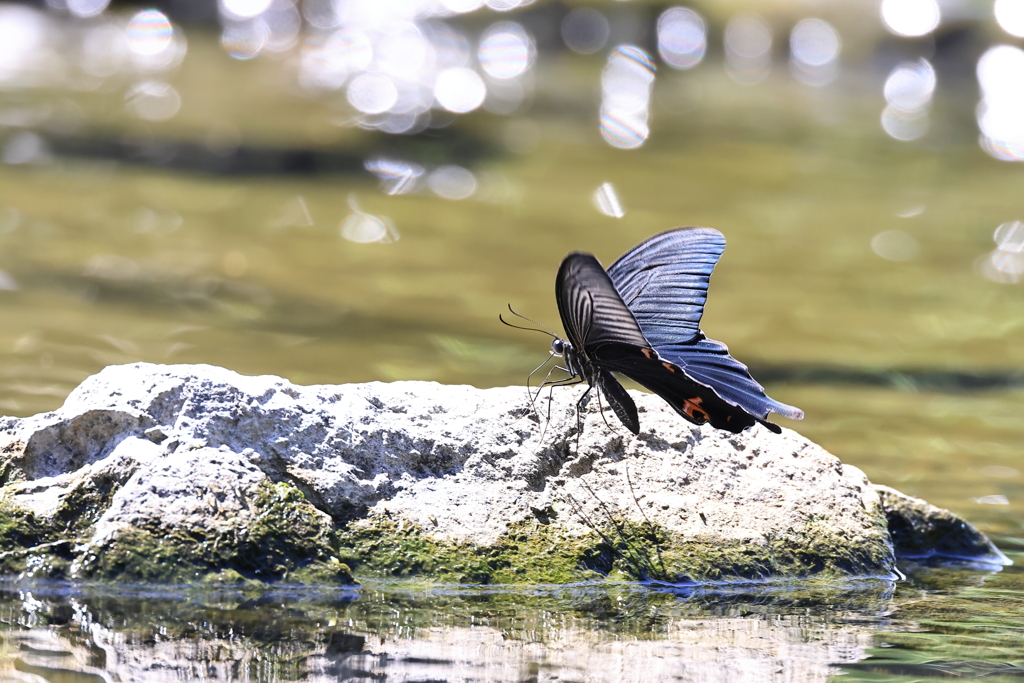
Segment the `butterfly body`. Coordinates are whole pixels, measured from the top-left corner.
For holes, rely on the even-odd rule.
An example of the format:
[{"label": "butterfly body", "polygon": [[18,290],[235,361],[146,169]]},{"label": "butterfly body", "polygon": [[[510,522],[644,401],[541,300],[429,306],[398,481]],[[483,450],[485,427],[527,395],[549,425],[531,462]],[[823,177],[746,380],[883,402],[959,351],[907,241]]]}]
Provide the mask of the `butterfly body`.
[{"label": "butterfly body", "polygon": [[563,358],[570,376],[590,385],[578,404],[582,409],[595,388],[605,397],[621,422],[635,434],[640,432],[636,404],[612,373],[625,375],[665,399],[674,410],[693,424],[705,424],[736,433],[759,422],[776,433],[781,428],[765,419],[773,411],[795,419],[803,418],[800,410],[768,398],[761,386],[751,377],[745,365],[731,357],[725,344],[707,338],[699,328],[710,275],[726,244],[720,232],[705,228],[682,228],[652,237],[626,253],[606,271],[593,255],[574,251],[562,261],[556,280],[556,299],[567,338],[553,341],[552,354]]}]

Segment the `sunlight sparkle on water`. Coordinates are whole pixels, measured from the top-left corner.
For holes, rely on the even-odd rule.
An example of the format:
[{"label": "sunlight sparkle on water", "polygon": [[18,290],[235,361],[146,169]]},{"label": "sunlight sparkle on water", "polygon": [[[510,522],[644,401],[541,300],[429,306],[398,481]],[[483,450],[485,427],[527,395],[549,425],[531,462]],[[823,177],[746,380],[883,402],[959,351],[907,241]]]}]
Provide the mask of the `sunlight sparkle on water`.
[{"label": "sunlight sparkle on water", "polygon": [[682,7],[673,7],[663,12],[657,21],[658,52],[667,65],[677,69],[689,69],[700,63],[705,55],[707,44],[707,29],[703,18],[694,10]]},{"label": "sunlight sparkle on water", "polygon": [[446,165],[438,168],[429,174],[427,181],[429,188],[437,195],[445,199],[460,200],[469,198],[476,192],[478,185],[477,181],[472,172],[460,166]]},{"label": "sunlight sparkle on water", "polygon": [[373,73],[363,73],[351,81],[346,90],[346,98],[352,106],[361,112],[369,114],[378,114],[388,111],[397,101],[398,94],[394,83],[385,75]]},{"label": "sunlight sparkle on water", "polygon": [[940,9],[937,0],[882,0],[881,13],[884,25],[894,34],[907,37],[919,37],[930,33],[938,27],[941,19]]},{"label": "sunlight sparkle on water", "polygon": [[641,146],[650,134],[648,125],[650,96],[655,76],[655,66],[649,54],[634,45],[618,46],[610,55],[602,74],[602,99],[600,119],[601,136],[612,146],[623,149],[631,149]]},{"label": "sunlight sparkle on water", "polygon": [[607,181],[597,188],[592,197],[595,208],[601,213],[607,216],[617,218],[621,218],[626,214],[612,184]]},{"label": "sunlight sparkle on water", "polygon": [[771,63],[772,32],[770,26],[762,17],[751,14],[743,14],[733,17],[727,24],[724,35],[727,69],[730,76],[738,83],[750,85],[762,82],[768,75]]},{"label": "sunlight sparkle on water", "polygon": [[125,96],[126,107],[141,119],[152,121],[162,121],[170,119],[179,111],[181,104],[181,97],[175,89],[167,83],[155,81],[144,81],[133,86]]},{"label": "sunlight sparkle on water", "polygon": [[434,97],[443,108],[454,113],[466,113],[480,107],[486,95],[486,87],[481,76],[471,69],[462,67],[444,69],[438,74],[434,87]]},{"label": "sunlight sparkle on water", "polygon": [[837,62],[841,47],[841,41],[838,31],[828,22],[821,19],[811,18],[799,21],[790,34],[791,70],[796,79],[808,85],[823,86],[833,81],[838,73]]},{"label": "sunlight sparkle on water", "polygon": [[50,30],[47,18],[37,10],[16,5],[0,5],[0,83],[17,84],[35,84],[38,80],[36,66],[46,52],[45,47],[47,36]]},{"label": "sunlight sparkle on water", "polygon": [[126,31],[129,49],[136,54],[147,56],[157,55],[172,47],[174,32],[173,26],[166,15],[156,9],[148,9],[139,12],[129,21]]},{"label": "sunlight sparkle on water", "polygon": [[235,59],[244,60],[257,57],[267,44],[270,37],[270,29],[260,18],[244,22],[228,22],[221,33],[220,42],[226,54]]},{"label": "sunlight sparkle on water", "polygon": [[493,78],[505,80],[519,77],[529,68],[534,56],[533,39],[520,24],[513,22],[499,22],[489,27],[482,36],[478,52],[478,61],[486,73]]},{"label": "sunlight sparkle on water", "polygon": [[351,211],[339,228],[340,235],[346,240],[357,243],[390,243],[399,240],[399,234],[395,227],[387,217],[369,214],[360,210],[354,197],[349,197],[349,204]]},{"label": "sunlight sparkle on water", "polygon": [[261,14],[270,7],[272,0],[219,0],[218,4],[223,14],[234,18],[245,19],[255,17]]},{"label": "sunlight sparkle on water", "polygon": [[887,260],[896,261],[908,261],[914,259],[920,251],[920,245],[914,237],[905,232],[898,230],[882,231],[875,235],[871,241],[872,250],[879,256]]},{"label": "sunlight sparkle on water", "polygon": [[300,72],[300,82],[306,87],[333,89],[341,86],[351,73],[363,70],[369,67],[373,59],[373,47],[369,38],[364,32],[352,29],[342,29],[334,32],[325,37],[320,34],[314,34],[307,37],[301,53]]},{"label": "sunlight sparkle on water", "polygon": [[70,13],[78,17],[85,18],[97,16],[103,12],[108,7],[110,0],[67,0],[67,8]]},{"label": "sunlight sparkle on water", "polygon": [[377,66],[380,71],[399,79],[418,81],[434,58],[433,47],[416,24],[404,23],[392,28],[386,35],[378,37],[373,46],[373,50]]},{"label": "sunlight sparkle on water", "polygon": [[983,135],[982,146],[990,155],[1002,160],[1013,161],[1024,161],[1024,51],[1014,46],[1000,45],[989,49],[979,60],[977,67],[977,75],[982,95],[982,99],[976,110],[978,125]]},{"label": "sunlight sparkle on water", "polygon": [[995,18],[1002,29],[1013,36],[1020,37],[1024,37],[1024,0],[996,0],[994,7]]},{"label": "sunlight sparkle on water", "polygon": [[365,168],[380,179],[385,192],[390,195],[406,194],[414,189],[418,180],[424,173],[424,168],[420,165],[402,160],[379,157],[368,159],[364,164]]},{"label": "sunlight sparkle on water", "polygon": [[917,140],[926,134],[930,126],[929,109],[936,86],[936,77],[934,69],[927,60],[920,60],[899,65],[890,73],[883,88],[883,94],[888,104],[882,113],[880,121],[883,129],[892,138],[903,141]]},{"label": "sunlight sparkle on water", "polygon": [[1000,225],[993,234],[993,238],[997,246],[995,250],[981,260],[978,265],[981,272],[987,279],[1006,284],[1013,284],[1019,282],[1024,272],[1024,223],[1017,221],[1011,221]]},{"label": "sunlight sparkle on water", "polygon": [[441,0],[441,5],[448,10],[456,14],[468,13],[476,10],[480,8],[484,5],[484,0]]},{"label": "sunlight sparkle on water", "polygon": [[572,50],[581,54],[593,54],[605,46],[610,34],[610,25],[606,17],[600,11],[590,8],[582,8],[571,11],[563,20],[561,26],[561,35],[566,45]]},{"label": "sunlight sparkle on water", "polygon": [[886,100],[889,105],[904,112],[916,112],[926,108],[930,104],[936,85],[936,74],[928,60],[921,59],[916,62],[902,64],[894,69],[886,80],[883,91]]}]

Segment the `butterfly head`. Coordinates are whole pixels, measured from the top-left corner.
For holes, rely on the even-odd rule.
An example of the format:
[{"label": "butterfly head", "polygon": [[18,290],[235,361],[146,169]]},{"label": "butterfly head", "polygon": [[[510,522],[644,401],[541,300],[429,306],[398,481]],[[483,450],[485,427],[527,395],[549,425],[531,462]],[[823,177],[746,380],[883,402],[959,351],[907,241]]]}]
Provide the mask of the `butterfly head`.
[{"label": "butterfly head", "polygon": [[558,357],[562,357],[566,354],[567,350],[571,353],[572,347],[569,341],[555,337],[553,340],[551,346],[551,354]]}]

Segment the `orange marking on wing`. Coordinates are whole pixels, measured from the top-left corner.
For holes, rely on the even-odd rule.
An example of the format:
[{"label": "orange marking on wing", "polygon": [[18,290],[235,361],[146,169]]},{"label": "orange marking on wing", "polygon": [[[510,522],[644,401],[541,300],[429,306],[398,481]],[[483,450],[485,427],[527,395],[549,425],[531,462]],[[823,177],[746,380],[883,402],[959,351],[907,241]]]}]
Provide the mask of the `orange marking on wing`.
[{"label": "orange marking on wing", "polygon": [[701,396],[684,400],[680,407],[684,414],[690,418],[696,420],[702,420],[705,422],[709,421],[709,416],[707,412],[701,408],[702,400]]},{"label": "orange marking on wing", "polygon": [[676,371],[675,367],[670,364],[666,362],[663,362],[662,365],[671,372],[675,372]]},{"label": "orange marking on wing", "polygon": [[643,354],[644,354],[646,358],[651,359],[653,358],[651,350],[646,348],[642,348],[641,350]]}]

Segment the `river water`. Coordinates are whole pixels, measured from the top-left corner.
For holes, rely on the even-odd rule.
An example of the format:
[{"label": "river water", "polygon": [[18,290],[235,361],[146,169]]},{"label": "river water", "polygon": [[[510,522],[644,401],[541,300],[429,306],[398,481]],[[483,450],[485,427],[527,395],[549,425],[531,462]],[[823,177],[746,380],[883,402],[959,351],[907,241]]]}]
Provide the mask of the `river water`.
[{"label": "river water", "polygon": [[950,509],[982,528],[1018,564],[1012,567],[906,566],[907,581],[683,587],[624,585],[539,588],[530,592],[378,583],[350,592],[281,589],[271,593],[4,583],[0,595],[0,675],[15,680],[247,680],[554,681],[586,680],[915,681],[977,676],[1014,681],[1022,676],[1024,517],[1024,298],[1024,235],[1022,62],[1011,20],[965,4],[916,37],[931,5],[881,21],[877,7],[842,5],[811,13],[796,5],[709,7],[697,15],[652,4],[487,6],[459,15],[474,3],[342,3],[221,3],[220,28],[173,3],[147,15],[80,1],[45,11],[1,3],[0,54],[0,414],[27,415],[56,408],[79,381],[112,363],[209,363],[309,384],[415,379],[489,386],[520,384],[548,352],[545,337],[498,324],[506,305],[557,329],[552,280],[562,256],[573,249],[593,252],[606,264],[652,233],[685,224],[716,227],[730,243],[714,276],[702,328],[747,363],[776,399],[805,409],[805,421],[784,422],[882,483]]}]

